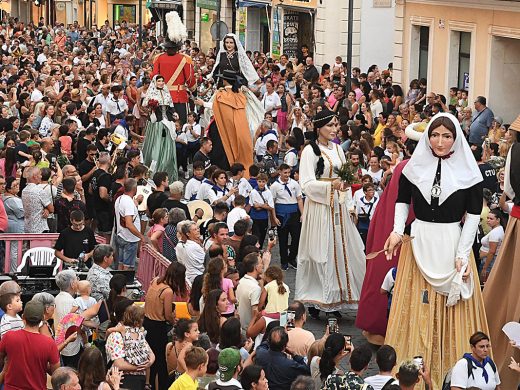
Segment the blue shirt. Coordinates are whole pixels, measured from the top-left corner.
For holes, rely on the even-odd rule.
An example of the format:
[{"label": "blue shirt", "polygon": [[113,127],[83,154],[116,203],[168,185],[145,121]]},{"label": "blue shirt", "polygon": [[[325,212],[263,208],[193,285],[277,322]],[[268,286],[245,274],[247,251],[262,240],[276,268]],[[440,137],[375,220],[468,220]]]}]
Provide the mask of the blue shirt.
[{"label": "blue shirt", "polygon": [[310,375],[310,371],[302,356],[294,356],[293,359],[289,359],[284,353],[258,348],[256,351],[256,364],[262,367],[269,382],[269,388],[272,390],[285,390],[290,388],[293,381],[300,375]]},{"label": "blue shirt", "polygon": [[477,111],[473,114],[469,132],[469,143],[474,144],[481,145],[488,133],[494,118],[493,112],[487,107],[479,112]]}]

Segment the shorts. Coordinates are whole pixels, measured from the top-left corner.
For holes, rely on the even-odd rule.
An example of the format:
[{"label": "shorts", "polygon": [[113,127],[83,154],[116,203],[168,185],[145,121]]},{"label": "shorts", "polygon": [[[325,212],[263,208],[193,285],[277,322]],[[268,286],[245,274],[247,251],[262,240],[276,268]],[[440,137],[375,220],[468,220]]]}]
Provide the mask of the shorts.
[{"label": "shorts", "polygon": [[110,234],[112,231],[114,223],[114,219],[110,211],[96,211],[97,228],[98,232],[103,233]]},{"label": "shorts", "polygon": [[128,267],[134,268],[137,256],[138,245],[139,243],[138,241],[134,242],[129,242],[125,240],[118,235],[117,235],[116,239],[116,243],[117,253],[118,262]]}]

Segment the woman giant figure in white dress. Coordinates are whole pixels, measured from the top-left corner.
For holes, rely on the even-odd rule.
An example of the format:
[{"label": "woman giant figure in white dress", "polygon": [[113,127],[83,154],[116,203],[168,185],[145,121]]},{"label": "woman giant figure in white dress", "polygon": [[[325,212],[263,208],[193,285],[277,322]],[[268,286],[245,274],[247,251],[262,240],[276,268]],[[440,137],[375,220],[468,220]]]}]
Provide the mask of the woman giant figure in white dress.
[{"label": "woman giant figure in white dress", "polygon": [[339,128],[338,121],[334,113],[328,110],[323,110],[315,116],[314,123],[316,140],[305,147],[302,153],[300,164],[300,184],[306,196],[298,256],[298,266],[296,280],[296,298],[308,306],[312,316],[316,317],[320,310],[340,316],[338,310],[357,306],[366,269],[365,264],[364,246],[357,230],[350,218],[345,198],[348,193],[346,184],[340,180],[334,172],[334,168],[340,168],[347,160],[340,146],[332,142]]}]

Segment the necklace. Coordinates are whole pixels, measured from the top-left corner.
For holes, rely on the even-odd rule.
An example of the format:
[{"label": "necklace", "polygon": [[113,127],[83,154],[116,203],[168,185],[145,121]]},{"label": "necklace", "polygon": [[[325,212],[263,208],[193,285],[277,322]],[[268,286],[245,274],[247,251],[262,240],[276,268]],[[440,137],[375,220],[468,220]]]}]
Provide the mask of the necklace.
[{"label": "necklace", "polygon": [[231,51],[233,52],[226,52],[226,54],[228,58],[228,59],[232,59],[234,57],[235,53],[235,51]]},{"label": "necklace", "polygon": [[328,141],[325,143],[324,143],[319,140],[318,141],[319,145],[320,145],[329,149],[331,149],[331,148]]},{"label": "necklace", "polygon": [[440,197],[442,190],[440,184],[441,173],[440,166],[440,162],[441,160],[439,158],[439,164],[435,177],[433,185],[431,191],[431,196],[436,199]]}]

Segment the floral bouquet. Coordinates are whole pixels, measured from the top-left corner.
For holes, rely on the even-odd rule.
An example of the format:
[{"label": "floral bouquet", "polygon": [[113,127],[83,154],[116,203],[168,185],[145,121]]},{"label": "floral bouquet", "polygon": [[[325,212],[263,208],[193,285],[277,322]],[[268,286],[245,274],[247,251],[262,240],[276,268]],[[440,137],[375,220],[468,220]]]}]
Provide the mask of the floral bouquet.
[{"label": "floral bouquet", "polygon": [[150,110],[155,111],[157,108],[159,104],[159,102],[155,99],[150,99],[148,102],[148,108],[149,106]]},{"label": "floral bouquet", "polygon": [[[349,186],[359,182],[356,170],[350,161],[343,164],[338,168],[334,168],[334,173],[337,174],[339,179],[344,183]],[[346,200],[346,192],[342,190],[339,194],[339,203],[344,204]]]},{"label": "floral bouquet", "polygon": [[354,167],[350,161],[345,162],[342,166],[338,168],[334,168],[334,173],[336,173],[341,180],[348,185],[354,184],[359,182],[358,178],[357,171]]}]

